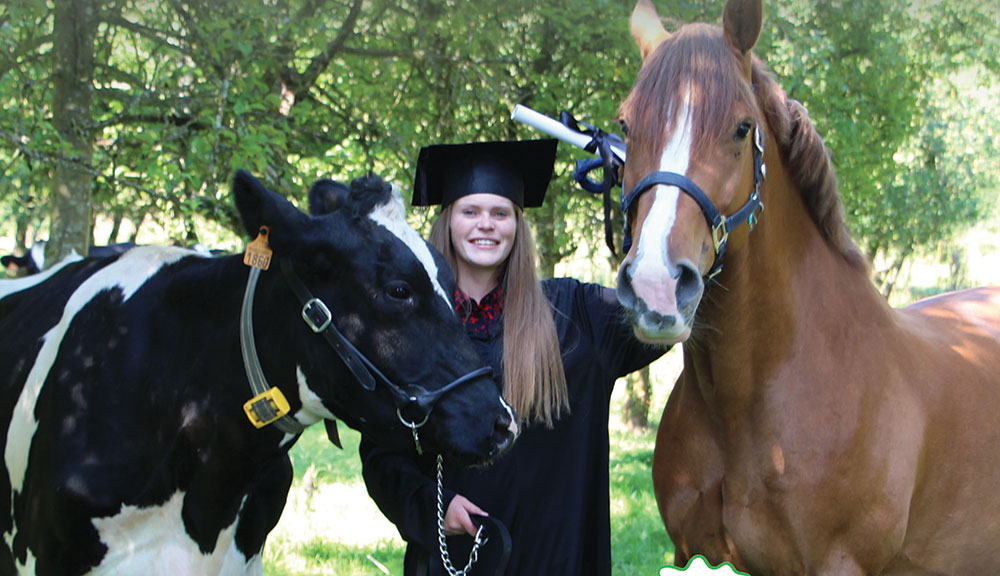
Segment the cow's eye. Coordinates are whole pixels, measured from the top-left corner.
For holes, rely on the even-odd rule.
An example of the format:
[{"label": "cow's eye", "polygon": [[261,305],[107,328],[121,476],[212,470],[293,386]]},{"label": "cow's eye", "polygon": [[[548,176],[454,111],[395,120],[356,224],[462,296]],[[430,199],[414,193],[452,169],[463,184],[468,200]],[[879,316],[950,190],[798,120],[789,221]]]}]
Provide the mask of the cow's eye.
[{"label": "cow's eye", "polygon": [[393,282],[388,285],[385,290],[386,294],[392,301],[403,302],[409,301],[412,295],[412,292],[409,286],[404,282]]}]

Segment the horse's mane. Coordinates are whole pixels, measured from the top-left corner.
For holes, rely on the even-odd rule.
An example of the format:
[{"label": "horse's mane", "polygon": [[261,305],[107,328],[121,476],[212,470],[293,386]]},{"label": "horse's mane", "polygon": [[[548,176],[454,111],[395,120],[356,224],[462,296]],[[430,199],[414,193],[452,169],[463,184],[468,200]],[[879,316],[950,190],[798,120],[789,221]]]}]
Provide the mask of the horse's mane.
[{"label": "horse's mane", "polygon": [[701,105],[695,107],[693,120],[695,145],[704,145],[722,136],[720,132],[731,126],[732,102],[742,103],[749,109],[758,108],[763,111],[794,185],[799,189],[804,203],[825,240],[851,264],[862,268],[867,266],[865,259],[850,237],[846,224],[835,171],[824,143],[803,106],[796,101],[788,99],[763,62],[754,55],[751,87],[745,82],[719,27],[705,24],[688,24],[669,37],[648,57],[630,94],[621,107],[622,116],[637,126],[665,126],[668,130],[645,130],[636,136],[647,139],[630,148],[630,158],[644,165],[656,165],[655,159],[643,155],[653,155],[663,148],[665,135],[676,124],[686,86],[691,89],[691,97]]},{"label": "horse's mane", "polygon": [[754,55],[752,75],[756,97],[778,146],[792,182],[798,189],[810,215],[828,244],[834,248],[853,266],[864,269],[868,266],[866,259],[851,238],[844,215],[843,203],[838,192],[838,181],[828,150],[805,109],[800,102],[790,99],[773,78],[766,65]]}]

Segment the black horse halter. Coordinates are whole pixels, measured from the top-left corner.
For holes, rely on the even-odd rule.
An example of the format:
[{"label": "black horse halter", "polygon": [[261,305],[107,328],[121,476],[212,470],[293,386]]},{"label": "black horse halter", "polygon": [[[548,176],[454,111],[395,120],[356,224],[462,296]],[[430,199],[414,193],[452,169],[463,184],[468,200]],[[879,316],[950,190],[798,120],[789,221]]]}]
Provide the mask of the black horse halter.
[{"label": "black horse halter", "polygon": [[746,203],[733,214],[728,217],[722,215],[701,188],[685,175],[667,171],[658,171],[643,177],[626,196],[624,184],[621,206],[625,219],[625,237],[623,243],[623,251],[627,253],[632,245],[631,228],[628,218],[629,211],[635,201],[648,189],[659,184],[675,186],[687,194],[698,203],[710,228],[715,252],[713,264],[705,278],[710,281],[722,271],[722,259],[726,249],[729,233],[737,226],[746,221],[752,231],[765,207],[760,196],[760,188],[766,176],[766,167],[763,161],[764,146],[763,135],[756,125],[754,131],[753,155],[754,169],[754,189]]},{"label": "black horse halter", "polygon": [[[281,258],[280,264],[285,280],[302,305],[301,317],[315,333],[322,334],[354,376],[363,389],[373,392],[378,381],[385,385],[396,407],[399,420],[411,430],[418,453],[423,453],[416,430],[426,423],[436,403],[447,393],[478,378],[492,376],[492,367],[482,367],[456,379],[438,390],[429,391],[418,385],[404,389],[390,380],[335,327],[330,310],[323,301],[313,296],[295,272],[289,259]],[[261,371],[253,344],[252,311],[253,293],[261,268],[251,267],[241,320],[241,339],[245,366],[255,397],[246,404],[245,409],[252,423],[259,428],[273,422],[286,433],[299,434],[305,427],[288,416],[288,404],[278,389],[269,387]]]}]

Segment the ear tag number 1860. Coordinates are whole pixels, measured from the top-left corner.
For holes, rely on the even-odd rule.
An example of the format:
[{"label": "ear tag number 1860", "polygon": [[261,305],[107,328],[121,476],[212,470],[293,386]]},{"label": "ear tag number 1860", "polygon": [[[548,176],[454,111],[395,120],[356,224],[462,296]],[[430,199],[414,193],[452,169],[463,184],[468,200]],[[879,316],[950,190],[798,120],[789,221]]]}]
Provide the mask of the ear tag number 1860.
[{"label": "ear tag number 1860", "polygon": [[244,255],[243,261],[246,265],[264,270],[267,270],[270,264],[272,253],[268,243],[269,226],[261,226],[257,237],[247,245]]}]

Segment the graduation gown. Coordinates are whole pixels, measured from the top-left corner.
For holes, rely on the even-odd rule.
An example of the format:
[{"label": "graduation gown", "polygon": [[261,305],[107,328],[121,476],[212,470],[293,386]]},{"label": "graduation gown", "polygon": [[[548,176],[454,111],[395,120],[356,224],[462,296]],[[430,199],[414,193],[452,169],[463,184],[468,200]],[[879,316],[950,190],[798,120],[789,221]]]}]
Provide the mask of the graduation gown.
[{"label": "graduation gown", "polygon": [[[554,307],[553,316],[562,352],[571,413],[562,415],[551,430],[543,424],[523,425],[519,438],[507,453],[487,467],[462,469],[444,462],[444,511],[455,494],[461,494],[508,527],[512,545],[506,573],[513,575],[608,575],[611,571],[609,500],[609,403],[615,380],[650,363],[665,351],[639,343],[623,316],[613,290],[594,284],[585,284],[569,277],[542,281],[543,291]],[[404,453],[383,450],[363,440],[360,450],[367,490],[385,516],[395,524],[406,543],[405,575],[443,574],[437,536],[436,455],[417,456],[414,450]],[[502,350],[502,321],[486,334],[470,333],[484,359],[499,375]],[[469,574],[495,574],[502,547],[496,536],[480,549],[479,559]],[[465,534],[447,538],[452,564],[459,570],[465,566],[473,539]]]}]

